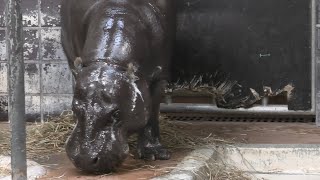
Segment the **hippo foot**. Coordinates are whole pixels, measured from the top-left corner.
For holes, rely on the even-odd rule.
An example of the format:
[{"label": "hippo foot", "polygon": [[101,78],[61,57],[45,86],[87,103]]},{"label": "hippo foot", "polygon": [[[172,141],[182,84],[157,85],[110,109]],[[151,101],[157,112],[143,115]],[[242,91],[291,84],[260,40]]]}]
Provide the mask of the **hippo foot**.
[{"label": "hippo foot", "polygon": [[157,145],[153,146],[149,144],[148,147],[138,147],[137,154],[138,158],[148,160],[166,160],[170,159],[171,156],[169,151],[161,145]]}]

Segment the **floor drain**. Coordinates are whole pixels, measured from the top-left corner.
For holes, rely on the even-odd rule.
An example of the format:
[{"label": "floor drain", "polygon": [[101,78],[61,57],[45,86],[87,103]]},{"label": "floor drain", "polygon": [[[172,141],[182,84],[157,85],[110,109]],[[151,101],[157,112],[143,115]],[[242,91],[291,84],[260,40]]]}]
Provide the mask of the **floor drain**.
[{"label": "floor drain", "polygon": [[278,123],[276,122],[287,123],[306,123],[315,122],[315,117],[313,116],[283,116],[285,115],[278,116],[280,115],[274,116],[262,116],[246,115],[242,116],[236,115],[219,115],[205,114],[175,113],[167,113],[163,116],[167,119],[179,121],[203,121],[224,122],[271,122]]}]

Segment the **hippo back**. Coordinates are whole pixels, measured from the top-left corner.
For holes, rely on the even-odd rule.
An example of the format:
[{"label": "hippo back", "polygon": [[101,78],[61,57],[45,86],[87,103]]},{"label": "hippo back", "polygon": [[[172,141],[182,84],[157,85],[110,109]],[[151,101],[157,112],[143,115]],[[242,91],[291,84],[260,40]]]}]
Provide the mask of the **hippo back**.
[{"label": "hippo back", "polygon": [[174,34],[174,26],[173,1],[155,0],[123,0],[119,1],[113,0],[103,0],[99,1],[91,0],[65,0],[61,10],[62,16],[62,42],[66,53],[68,57],[71,69],[75,69],[73,61],[78,57],[81,57],[84,65],[99,61],[112,61],[116,63],[124,65],[132,62],[139,66],[140,73],[146,76],[150,76],[157,66],[161,66],[163,70],[163,76],[167,75],[169,67],[169,60],[171,56],[172,42]]}]

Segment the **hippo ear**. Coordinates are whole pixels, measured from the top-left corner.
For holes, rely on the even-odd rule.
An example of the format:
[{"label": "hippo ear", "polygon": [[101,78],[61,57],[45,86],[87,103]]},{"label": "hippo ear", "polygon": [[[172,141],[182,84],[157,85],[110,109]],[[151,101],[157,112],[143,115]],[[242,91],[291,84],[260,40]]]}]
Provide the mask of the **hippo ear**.
[{"label": "hippo ear", "polygon": [[74,61],[74,65],[76,72],[78,72],[82,70],[82,61],[81,57],[77,57]]},{"label": "hippo ear", "polygon": [[167,0],[156,0],[157,4],[160,8],[164,10],[165,9],[167,4]]},{"label": "hippo ear", "polygon": [[131,63],[129,63],[127,68],[127,72],[126,72],[129,77],[129,79],[134,81],[138,80],[138,78],[135,74],[136,70],[137,72],[137,67],[135,66]]}]

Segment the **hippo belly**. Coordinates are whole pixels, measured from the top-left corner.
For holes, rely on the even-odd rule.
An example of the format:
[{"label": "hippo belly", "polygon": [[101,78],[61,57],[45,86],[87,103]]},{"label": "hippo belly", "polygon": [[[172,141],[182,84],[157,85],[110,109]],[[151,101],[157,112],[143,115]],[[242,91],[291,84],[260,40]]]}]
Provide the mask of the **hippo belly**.
[{"label": "hippo belly", "polygon": [[175,9],[173,0],[85,0],[63,0],[61,8],[62,33],[61,42],[75,80],[74,94],[72,106],[77,124],[67,142],[66,151],[69,158],[77,168],[90,172],[106,173],[114,170],[124,161],[128,154],[129,148],[127,141],[128,136],[135,132],[139,135],[137,148],[138,157],[146,159],[169,159],[171,154],[160,144],[158,116],[161,97],[165,86],[169,68],[175,31]]}]

